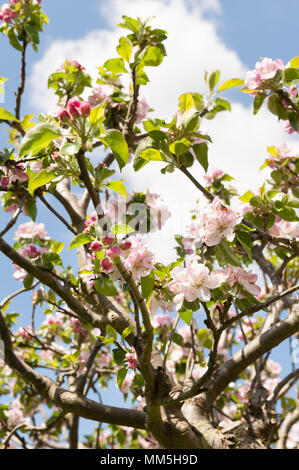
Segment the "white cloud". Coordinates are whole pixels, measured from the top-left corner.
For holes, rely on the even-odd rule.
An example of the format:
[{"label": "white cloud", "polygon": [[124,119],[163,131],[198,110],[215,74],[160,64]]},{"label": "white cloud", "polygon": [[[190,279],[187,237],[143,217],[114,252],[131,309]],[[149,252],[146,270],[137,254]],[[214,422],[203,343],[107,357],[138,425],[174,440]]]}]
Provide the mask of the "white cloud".
[{"label": "white cloud", "polygon": [[[220,69],[222,81],[233,77],[244,77],[246,68],[234,50],[227,47],[217,33],[217,26],[213,19],[207,19],[204,14],[208,11],[219,15],[217,21],[221,21],[219,0],[188,1],[189,8],[183,0],[111,0],[100,12],[106,19],[110,30],[94,31],[82,38],[75,40],[55,40],[49,47],[43,58],[34,65],[31,83],[32,101],[39,111],[46,111],[51,104],[52,98],[47,89],[47,77],[66,59],[76,59],[95,75],[97,67],[108,58],[116,56],[115,46],[122,31],[115,25],[121,21],[121,15],[148,17],[155,16],[154,25],[168,30],[168,38],[166,42],[167,56],[160,67],[148,70],[151,82],[142,92],[155,110],[155,114],[162,116],[172,115],[176,110],[178,97],[182,92],[203,90],[203,71]],[[236,178],[235,184],[241,192],[250,189],[255,190],[262,181],[263,175],[258,169],[265,159],[267,146],[280,144],[283,140],[288,141],[292,140],[283,132],[273,116],[263,109],[257,116],[253,116],[252,105],[248,108],[237,102],[232,104],[232,112],[221,113],[214,121],[205,121],[203,125],[210,133],[214,143],[210,146],[210,164],[223,169]],[[201,195],[181,174],[161,175],[159,163],[152,163],[137,173],[128,168],[123,172],[130,180],[131,186],[141,190],[147,187],[154,192],[161,192],[171,207],[175,223],[174,234],[183,229],[178,217],[180,211],[184,221],[188,220],[188,209],[179,211],[178,204],[189,205]],[[173,241],[162,237],[153,239],[153,244],[164,260],[169,259],[172,252]],[[196,163],[191,169],[195,177],[202,178],[203,171]]]}]

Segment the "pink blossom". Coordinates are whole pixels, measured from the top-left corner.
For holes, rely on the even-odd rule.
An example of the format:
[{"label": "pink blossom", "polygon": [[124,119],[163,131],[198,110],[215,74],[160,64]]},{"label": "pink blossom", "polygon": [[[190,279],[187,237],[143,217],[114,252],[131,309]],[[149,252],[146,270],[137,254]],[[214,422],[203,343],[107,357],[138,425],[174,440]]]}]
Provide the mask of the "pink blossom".
[{"label": "pink blossom", "polygon": [[141,96],[138,101],[136,115],[136,124],[138,124],[142,122],[145,118],[148,111],[149,111],[150,107],[145,98],[146,97]]},{"label": "pink blossom", "polygon": [[261,62],[257,62],[255,68],[255,69],[260,76],[262,80],[267,80],[273,78],[275,75],[277,70],[283,70],[284,66],[283,62],[279,59],[273,60],[269,58],[265,57]]},{"label": "pink blossom", "polygon": [[71,117],[67,109],[63,108],[60,108],[58,112],[58,119],[59,117],[60,121],[65,122],[69,121]]},{"label": "pink blossom", "polygon": [[24,269],[19,266],[15,264],[13,264],[13,266],[16,271],[13,275],[13,278],[18,281],[23,281],[26,277],[29,274]]},{"label": "pink blossom", "polygon": [[268,371],[272,378],[278,377],[281,373],[282,369],[281,365],[277,362],[273,361],[272,359],[268,359],[266,366],[267,371]]},{"label": "pink blossom", "polygon": [[9,4],[5,4],[1,7],[0,14],[0,20],[1,20],[7,23],[10,23],[12,19],[13,19],[17,16],[18,12],[19,11],[14,11],[11,9]]},{"label": "pink blossom", "polygon": [[111,248],[106,251],[106,255],[110,257],[112,259],[113,259],[120,256],[121,252],[121,249],[117,246],[115,246]]},{"label": "pink blossom", "polygon": [[260,295],[261,288],[255,284],[258,279],[257,274],[253,274],[251,270],[247,271],[242,268],[230,265],[227,269],[222,271],[224,278],[226,283],[231,287],[237,283],[242,286],[245,290],[254,296]]},{"label": "pink blossom", "polygon": [[230,209],[225,207],[218,201],[214,198],[213,202],[198,212],[198,215],[196,219],[192,224],[189,233],[195,242],[200,241],[204,242],[207,246],[213,246],[218,244],[222,239],[226,239],[232,242],[235,236],[234,229],[241,219],[235,212]]},{"label": "pink blossom", "polygon": [[125,251],[126,257],[124,261],[124,265],[127,270],[131,271],[134,276],[138,276],[142,277],[147,276],[154,267],[154,257],[153,253],[149,251],[148,246],[141,241],[141,239],[133,236],[132,235],[129,239],[131,243],[131,248],[128,254]]},{"label": "pink blossom", "polygon": [[292,85],[291,87],[287,89],[287,91],[289,95],[292,102],[296,103],[296,101],[299,95],[299,91],[296,85]]},{"label": "pink blossom", "polygon": [[96,240],[92,242],[90,246],[90,249],[94,252],[100,251],[102,248],[102,243],[97,240]]},{"label": "pink blossom", "polygon": [[80,116],[81,102],[79,98],[78,97],[74,97],[69,100],[67,105],[68,109],[69,112],[72,117],[76,117]]},{"label": "pink blossom", "polygon": [[101,266],[106,273],[112,272],[114,268],[113,265],[113,264],[109,258],[103,258],[101,261]]},{"label": "pink blossom", "polygon": [[132,244],[130,240],[126,239],[125,239],[121,246],[122,251],[123,250],[127,250],[131,248]]},{"label": "pink blossom", "polygon": [[[245,82],[245,84],[249,90],[256,90],[261,86],[263,81],[273,78],[275,75],[277,70],[281,69],[282,71],[284,68],[284,63],[279,59],[273,60],[269,58],[265,58],[260,62],[256,62],[255,69],[247,72]],[[255,96],[255,92],[250,94]]]},{"label": "pink blossom", "polygon": [[240,403],[247,403],[248,401],[248,393],[250,390],[250,383],[246,383],[245,385],[241,386],[238,390],[237,397]]},{"label": "pink blossom", "polygon": [[152,324],[154,328],[167,328],[171,327],[173,323],[173,319],[170,315],[164,314],[156,314],[153,319]]},{"label": "pink blossom", "polygon": [[189,261],[187,268],[180,266],[175,267],[172,271],[172,281],[168,284],[169,290],[175,294],[173,301],[177,304],[179,310],[180,309],[185,298],[188,302],[192,302],[198,299],[204,302],[210,301],[211,297],[210,289],[213,289],[217,287],[221,284],[222,280],[221,276],[218,274],[210,274],[208,268],[203,264],[199,263],[195,257]]},{"label": "pink blossom", "polygon": [[1,179],[1,185],[3,188],[7,188],[9,185],[9,178],[7,176],[3,176]]},{"label": "pink blossom", "polygon": [[127,374],[124,380],[120,389],[121,392],[125,394],[127,394],[129,391],[131,386],[132,386],[135,375],[135,371],[134,373],[133,371],[128,373]]},{"label": "pink blossom", "polygon": [[134,370],[138,367],[138,363],[136,359],[136,354],[134,353],[127,353],[125,357],[129,368]]},{"label": "pink blossom", "polygon": [[44,223],[36,223],[32,221],[28,222],[20,225],[15,233],[15,237],[16,239],[20,238],[27,239],[37,238],[41,240],[42,240],[46,239],[47,235],[47,231],[46,233],[45,228]]},{"label": "pink blossom", "polygon": [[108,235],[104,236],[102,240],[103,240],[103,242],[107,245],[112,245],[115,241],[115,237],[112,235]]},{"label": "pink blossom", "polygon": [[275,224],[271,227],[269,231],[272,235],[277,236],[290,237],[295,238],[299,238],[299,224],[295,222],[293,222],[282,220],[280,220],[275,222]]},{"label": "pink blossom", "polygon": [[178,334],[180,334],[183,338],[184,344],[190,343],[191,339],[191,331],[190,326],[186,325],[184,325],[178,329]]},{"label": "pink blossom", "polygon": [[[253,326],[256,322],[256,319],[254,318],[247,318],[242,320],[242,327],[245,335],[246,337],[248,333],[252,333],[253,331]],[[236,332],[236,338],[240,343],[240,341],[244,341],[244,337],[242,332],[239,328]]]},{"label": "pink blossom", "polygon": [[102,103],[103,102],[114,93],[114,85],[102,84],[97,87],[97,88],[93,90],[93,94],[88,97],[88,101],[91,106],[94,107]]},{"label": "pink blossom", "polygon": [[299,422],[296,422],[291,428],[289,432],[288,437],[286,444],[286,447],[289,449],[294,449],[298,448],[299,444]]},{"label": "pink blossom", "polygon": [[90,103],[82,101],[84,102],[81,102],[80,111],[82,116],[85,117],[89,116],[91,109]]},{"label": "pink blossom", "polygon": [[295,132],[294,128],[293,128],[288,120],[286,121],[285,122],[284,131],[288,133],[289,134],[293,134]]},{"label": "pink blossom", "polygon": [[10,409],[5,412],[8,419],[7,422],[9,429],[12,429],[23,422],[26,424],[28,423],[28,418],[25,418],[24,414],[22,410],[22,406],[20,402],[20,398],[18,397],[12,402],[11,407]]},{"label": "pink blossom", "polygon": [[220,179],[223,175],[224,174],[222,170],[218,169],[212,169],[204,175],[204,179],[205,179],[207,185],[209,186],[215,182],[216,180]]}]

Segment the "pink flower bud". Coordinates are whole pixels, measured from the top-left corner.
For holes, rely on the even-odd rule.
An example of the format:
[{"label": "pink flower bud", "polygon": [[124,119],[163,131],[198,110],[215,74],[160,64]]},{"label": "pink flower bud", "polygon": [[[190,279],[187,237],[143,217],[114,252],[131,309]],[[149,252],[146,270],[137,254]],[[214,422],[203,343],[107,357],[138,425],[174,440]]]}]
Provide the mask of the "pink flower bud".
[{"label": "pink flower bud", "polygon": [[39,251],[37,249],[35,245],[29,245],[27,248],[28,255],[30,258],[34,258],[38,256],[39,255]]},{"label": "pink flower bud", "polygon": [[91,250],[95,252],[98,251],[100,251],[102,247],[102,244],[98,241],[96,240],[92,242],[90,246]]},{"label": "pink flower bud", "polygon": [[132,245],[131,241],[126,239],[123,243],[121,247],[123,250],[127,250],[130,249]]},{"label": "pink flower bud", "polygon": [[62,108],[58,111],[58,119],[59,117],[60,121],[65,122],[70,120],[70,116],[67,110],[68,109]]},{"label": "pink flower bud", "polygon": [[114,243],[115,239],[112,235],[107,235],[103,237],[103,242],[107,245],[112,245]]},{"label": "pink flower bud", "polygon": [[107,258],[103,258],[101,261],[101,265],[103,269],[107,272],[108,272],[112,269],[113,265],[113,263]]},{"label": "pink flower bud", "polygon": [[120,255],[121,251],[119,247],[117,246],[115,246],[111,248],[106,251],[107,256],[108,256],[112,259],[118,257]]},{"label": "pink flower bud", "polygon": [[72,117],[77,117],[80,115],[81,103],[81,102],[78,97],[74,97],[69,100],[67,105],[68,107],[69,113],[70,113]]},{"label": "pink flower bud", "polygon": [[85,117],[90,115],[91,107],[89,103],[87,102],[81,102],[80,111],[81,111],[81,115]]},{"label": "pink flower bud", "polygon": [[1,185],[3,188],[7,188],[9,185],[9,178],[7,176],[3,176],[1,179]]}]

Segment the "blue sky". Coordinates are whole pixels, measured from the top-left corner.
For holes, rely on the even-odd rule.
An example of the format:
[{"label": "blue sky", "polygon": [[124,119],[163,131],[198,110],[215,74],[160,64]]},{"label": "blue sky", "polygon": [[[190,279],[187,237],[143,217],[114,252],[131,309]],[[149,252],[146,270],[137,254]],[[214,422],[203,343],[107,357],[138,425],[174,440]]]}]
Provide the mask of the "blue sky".
[{"label": "blue sky", "polygon": [[[109,53],[115,54],[116,38],[122,31],[116,31],[115,24],[121,20],[121,14],[134,10],[140,16],[156,15],[160,27],[170,31],[168,46],[169,54],[161,71],[161,82],[158,70],[152,73],[153,80],[145,94],[160,113],[176,112],[176,97],[182,91],[200,91],[203,69],[214,66],[223,70],[223,80],[237,75],[243,78],[246,70],[253,68],[259,57],[281,58],[285,63],[292,57],[299,55],[295,38],[298,27],[299,0],[252,0],[248,2],[237,0],[201,0],[196,1],[172,0],[166,3],[161,0],[113,0],[106,2],[99,0],[42,0],[43,8],[51,21],[41,38],[39,54],[30,51],[28,58],[28,86],[24,98],[22,110],[24,114],[46,110],[50,99],[42,87],[45,83],[46,75],[61,64],[54,59],[71,50],[70,59],[78,59],[86,66],[102,65]],[[258,173],[254,168],[264,162],[266,146],[281,143],[282,138],[295,147],[298,143],[298,138],[284,135],[274,117],[262,111],[260,117],[252,118],[252,99],[235,90],[226,95],[233,101],[233,113],[210,124],[212,137],[215,144],[211,151],[211,157],[217,166],[227,163],[230,173],[234,175],[244,190],[255,187],[260,180]],[[6,37],[0,37],[1,75],[8,78],[4,107],[14,111],[14,94],[19,82],[19,53],[10,48]],[[131,186],[142,190],[145,185],[157,193],[162,184],[172,202],[177,203],[177,187],[185,183],[181,180],[168,180],[148,169],[149,173],[138,174],[138,179],[128,171],[127,175]],[[0,254],[1,269],[0,274],[0,298],[6,296],[8,291],[17,290],[21,285],[12,279],[13,268]],[[64,228],[42,207],[38,221],[45,221],[50,234],[57,239],[62,237],[67,245],[71,237],[64,235]],[[171,255],[171,242],[167,238],[162,242],[158,239],[155,246]],[[6,145],[6,135],[3,124],[0,129],[0,145]],[[185,188],[185,197],[194,200],[193,190]],[[23,298],[14,303],[17,310],[23,308],[24,302]],[[67,251],[65,260],[73,263],[73,254]],[[6,213],[0,215],[2,225],[9,219]],[[287,348],[283,347],[274,357],[281,353],[286,354]],[[203,31],[208,34],[204,37],[200,36]],[[98,47],[91,47],[98,40]],[[90,31],[94,31],[94,36],[89,36]],[[95,54],[99,56],[98,63]],[[11,240],[11,234],[6,239]]]}]

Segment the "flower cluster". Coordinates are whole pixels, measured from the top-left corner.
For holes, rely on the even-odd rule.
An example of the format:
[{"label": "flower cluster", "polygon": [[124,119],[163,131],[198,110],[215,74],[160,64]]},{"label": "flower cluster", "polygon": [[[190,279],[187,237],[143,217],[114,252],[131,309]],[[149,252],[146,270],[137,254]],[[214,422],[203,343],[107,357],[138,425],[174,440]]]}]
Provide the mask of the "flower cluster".
[{"label": "flower cluster", "polygon": [[107,84],[102,84],[100,85],[94,89],[92,94],[88,96],[88,100],[89,104],[93,107],[100,105],[102,103],[112,95],[114,94],[115,88],[113,85]]},{"label": "flower cluster", "polygon": [[192,302],[197,299],[207,303],[211,298],[211,294],[210,289],[214,289],[220,286],[222,279],[220,275],[216,273],[210,273],[208,268],[203,264],[199,263],[196,257],[190,258],[188,267],[176,266],[172,271],[172,281],[169,282],[168,286],[171,292],[175,294],[173,301],[177,306],[179,310],[185,300]]},{"label": "flower cluster", "polygon": [[263,81],[268,80],[273,78],[278,70],[283,70],[284,66],[283,62],[279,59],[273,60],[270,58],[263,58],[262,62],[258,61],[255,66],[255,69],[247,72],[245,83],[248,89],[256,91],[251,94],[254,95],[258,92],[257,89],[262,85]]},{"label": "flower cluster", "polygon": [[84,117],[84,118],[89,116],[91,110],[91,106],[88,102],[82,101],[77,97],[73,97],[68,101],[67,106],[66,108],[61,108],[58,112],[58,118],[63,122],[67,122],[71,121],[71,122],[76,118],[80,117]]},{"label": "flower cluster", "polygon": [[258,278],[257,274],[252,273],[252,271],[247,271],[242,268],[229,265],[227,269],[223,270],[220,270],[217,272],[223,276],[222,280],[231,288],[238,285],[242,288],[247,292],[254,296],[258,296],[261,292],[261,288],[256,284]]},{"label": "flower cluster", "polygon": [[20,163],[15,166],[10,168],[4,167],[0,167],[0,171],[4,173],[4,174],[1,178],[1,185],[3,188],[7,188],[13,183],[17,182],[22,183],[28,181],[28,177],[24,170],[25,170],[25,165]]},{"label": "flower cluster", "polygon": [[201,210],[197,212],[197,218],[193,221],[189,233],[190,237],[189,241],[194,244],[197,242],[203,242],[208,246],[213,246],[218,244],[223,238],[229,241],[233,241],[235,236],[234,229],[241,219],[239,215],[232,210],[223,206],[216,198],[213,202]]},{"label": "flower cluster", "polygon": [[[18,15],[18,11],[10,7],[12,6],[8,4],[5,4],[1,7],[0,12],[0,20],[4,21],[5,23],[9,23]],[[15,5],[16,3],[14,0],[10,0],[10,4]]]}]

